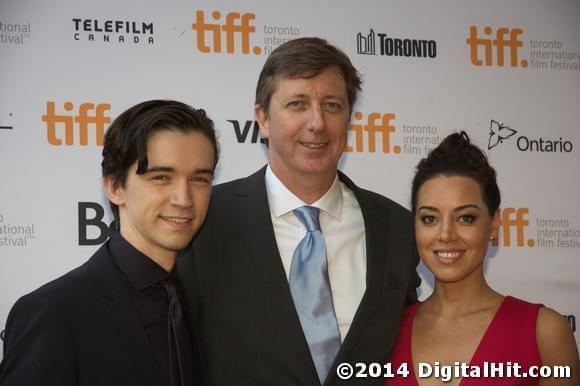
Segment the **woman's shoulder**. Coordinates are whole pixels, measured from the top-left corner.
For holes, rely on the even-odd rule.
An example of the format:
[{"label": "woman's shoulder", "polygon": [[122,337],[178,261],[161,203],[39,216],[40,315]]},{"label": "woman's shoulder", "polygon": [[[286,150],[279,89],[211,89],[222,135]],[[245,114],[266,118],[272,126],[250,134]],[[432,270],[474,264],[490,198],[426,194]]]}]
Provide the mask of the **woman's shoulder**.
[{"label": "woman's shoulder", "polygon": [[551,308],[545,306],[539,303],[533,303],[525,300],[510,296],[506,296],[506,302],[510,302],[510,308],[519,309],[520,312],[525,309],[535,313],[537,312],[536,329],[538,338],[547,338],[548,341],[552,341],[558,337],[567,339],[570,338],[574,339],[571,327],[567,319],[563,315]]},{"label": "woman's shoulder", "polygon": [[[498,312],[499,318],[505,323],[511,322],[518,324],[523,323],[529,331],[533,334],[533,332],[537,323],[537,317],[539,312],[544,306],[538,303],[533,303],[513,296],[507,295],[503,299]],[[520,327],[516,326],[514,327],[518,328]]]},{"label": "woman's shoulder", "polygon": [[576,352],[576,347],[572,329],[567,319],[562,315],[556,311],[548,307],[543,307],[539,310],[537,322],[537,339],[541,354],[543,349],[553,349],[559,351],[566,346],[571,346]]},{"label": "woman's shoulder", "polygon": [[545,330],[555,334],[558,333],[572,333],[571,327],[567,319],[563,315],[551,308],[543,306],[545,307],[540,308],[538,315],[538,327],[541,327]]},{"label": "woman's shoulder", "polygon": [[554,366],[569,366],[573,375],[569,381],[573,384],[578,381],[579,364],[577,347],[571,326],[565,317],[553,309],[546,307],[542,307],[539,311],[538,315],[536,332],[538,349],[540,354],[542,364]]},{"label": "woman's shoulder", "polygon": [[506,296],[505,301],[505,307],[509,309],[511,313],[516,313],[517,315],[528,314],[535,317],[536,334],[539,347],[541,343],[548,344],[558,342],[564,340],[570,340],[574,341],[572,330],[568,321],[564,316],[553,309],[545,306],[539,303],[533,303],[525,300],[510,296]]}]

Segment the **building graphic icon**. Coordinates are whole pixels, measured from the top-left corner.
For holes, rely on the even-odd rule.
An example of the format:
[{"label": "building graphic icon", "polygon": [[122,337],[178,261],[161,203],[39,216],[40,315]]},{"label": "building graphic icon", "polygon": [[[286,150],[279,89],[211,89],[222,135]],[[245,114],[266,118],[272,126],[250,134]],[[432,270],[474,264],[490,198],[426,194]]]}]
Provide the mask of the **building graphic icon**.
[{"label": "building graphic icon", "polygon": [[357,35],[357,53],[359,54],[372,55],[376,55],[375,46],[375,38],[376,38],[374,30],[370,29],[369,33],[365,36],[359,32]]}]

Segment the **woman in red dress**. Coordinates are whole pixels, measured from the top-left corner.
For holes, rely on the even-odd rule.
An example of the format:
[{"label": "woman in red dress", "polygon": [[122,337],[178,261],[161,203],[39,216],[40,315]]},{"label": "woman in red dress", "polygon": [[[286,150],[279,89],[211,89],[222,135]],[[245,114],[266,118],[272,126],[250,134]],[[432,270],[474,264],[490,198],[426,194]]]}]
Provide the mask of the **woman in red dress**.
[{"label": "woman in red dress", "polygon": [[[490,166],[484,153],[470,142],[466,133],[462,132],[450,135],[418,165],[412,188],[412,210],[414,215],[417,247],[422,260],[436,278],[433,292],[424,302],[409,306],[404,311],[399,338],[393,350],[391,361],[392,378],[387,378],[386,385],[579,385],[579,363],[575,340],[569,324],[564,317],[552,309],[498,293],[488,285],[483,273],[483,264],[489,242],[496,238],[500,222],[499,217],[500,194],[494,169]],[[536,376],[545,375],[556,366],[568,366],[570,375],[563,378]],[[540,366],[551,366],[540,371]]]}]

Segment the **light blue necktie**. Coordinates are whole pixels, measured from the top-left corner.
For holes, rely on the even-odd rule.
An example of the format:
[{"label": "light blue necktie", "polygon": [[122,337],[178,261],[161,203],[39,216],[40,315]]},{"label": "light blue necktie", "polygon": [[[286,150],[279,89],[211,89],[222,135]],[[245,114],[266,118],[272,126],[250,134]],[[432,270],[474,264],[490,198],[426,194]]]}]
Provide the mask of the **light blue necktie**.
[{"label": "light blue necktie", "polygon": [[328,275],[325,241],[321,232],[319,221],[319,209],[311,206],[304,206],[293,210],[296,216],[307,229],[307,233],[297,246],[292,259],[289,278],[290,287],[293,298],[300,320],[321,384],[323,383],[341,344],[338,326],[334,310]]}]

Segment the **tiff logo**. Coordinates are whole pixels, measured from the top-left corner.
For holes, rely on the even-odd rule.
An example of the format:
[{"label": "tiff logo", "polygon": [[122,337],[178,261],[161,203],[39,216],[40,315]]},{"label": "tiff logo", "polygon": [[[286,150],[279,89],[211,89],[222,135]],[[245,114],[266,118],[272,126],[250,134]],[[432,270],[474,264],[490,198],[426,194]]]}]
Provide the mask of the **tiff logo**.
[{"label": "tiff logo", "polygon": [[257,142],[265,143],[265,139],[261,138],[259,125],[257,121],[247,120],[244,123],[243,129],[241,126],[240,121],[236,120],[228,120],[233,126],[236,137],[238,143],[246,143],[249,135],[251,131],[251,135],[250,142],[253,143],[259,143]]},{"label": "tiff logo", "polygon": [[[205,16],[204,11],[198,10],[196,13],[196,20],[192,25],[192,29],[197,33],[197,47],[200,52],[207,53],[222,53],[222,43],[225,39],[225,52],[231,54],[235,52],[237,47],[241,44],[241,54],[250,54],[250,35],[254,33],[256,29],[250,22],[255,19],[255,13],[249,13],[229,12],[225,17],[225,23],[210,23],[205,21]],[[222,14],[218,11],[213,11],[212,16],[213,20],[220,21]],[[258,55],[262,52],[262,48],[255,45],[252,49],[253,54]],[[208,45],[207,34],[209,38],[210,43]],[[236,41],[236,36],[239,36],[239,41]]]},{"label": "tiff logo", "polygon": [[359,32],[357,35],[357,53],[360,54],[376,55],[375,44],[376,38],[374,30],[370,28],[370,32],[366,36]]},{"label": "tiff logo", "polygon": [[74,131],[76,122],[78,130],[78,144],[84,146],[88,146],[89,125],[93,125],[95,132],[95,142],[97,146],[102,146],[104,138],[105,125],[111,122],[111,118],[105,115],[106,111],[110,110],[111,105],[107,103],[96,104],[90,103],[83,103],[79,106],[77,115],[73,114],[74,108],[73,102],[64,102],[64,110],[70,114],[56,114],[55,102],[49,101],[46,105],[46,112],[42,117],[42,121],[46,122],[48,142],[52,145],[59,146],[63,145],[63,141],[62,136],[57,135],[57,124],[62,124],[64,127],[64,145],[73,145],[75,141],[75,136]]},{"label": "tiff logo", "polygon": [[[373,153],[377,151],[377,135],[379,138],[379,149],[384,153],[400,153],[401,149],[400,145],[391,146],[391,134],[396,131],[396,127],[391,124],[391,120],[396,118],[395,114],[389,113],[382,114],[377,112],[373,112],[367,115],[366,122],[352,122],[349,126],[349,131],[354,133],[354,145],[347,144],[345,148],[345,152],[361,152],[365,151],[365,143],[368,152]],[[354,115],[355,120],[360,121],[364,120],[364,114],[357,111]],[[365,132],[366,134],[366,142],[365,139]]]},{"label": "tiff logo", "polygon": [[[465,40],[470,49],[470,56],[472,64],[478,66],[490,66],[505,67],[505,48],[509,48],[508,52],[510,67],[516,67],[520,66],[524,68],[528,67],[528,61],[524,58],[519,63],[519,49],[523,46],[523,42],[519,38],[523,33],[522,28],[515,28],[511,29],[503,27],[497,29],[494,39],[492,27],[486,26],[483,31],[486,38],[480,37],[476,26],[470,26],[470,36]],[[495,46],[495,55],[493,49]]]},{"label": "tiff logo", "polygon": [[[525,240],[525,229],[529,226],[529,222],[526,217],[529,212],[529,208],[504,208],[500,213],[500,228],[503,241],[502,245],[506,247],[512,246],[512,229],[515,229],[516,241],[516,247],[523,247]],[[526,242],[528,247],[532,247],[536,244],[534,239],[528,239]],[[496,246],[499,244],[499,240],[497,239],[492,241],[492,245]]]}]

